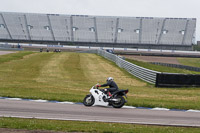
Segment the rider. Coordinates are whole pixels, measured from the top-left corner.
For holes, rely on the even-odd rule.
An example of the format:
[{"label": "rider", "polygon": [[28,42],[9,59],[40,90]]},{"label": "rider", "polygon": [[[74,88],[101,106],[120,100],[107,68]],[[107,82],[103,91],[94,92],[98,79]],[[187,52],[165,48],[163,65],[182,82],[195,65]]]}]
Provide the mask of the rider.
[{"label": "rider", "polygon": [[[118,90],[119,89],[117,85],[114,81],[114,78],[112,77],[108,77],[106,81],[108,82],[102,85],[97,85],[97,87],[104,87],[108,86],[111,88],[105,88],[104,91],[107,92],[111,92],[112,93]],[[111,95],[110,93],[109,95]]]}]

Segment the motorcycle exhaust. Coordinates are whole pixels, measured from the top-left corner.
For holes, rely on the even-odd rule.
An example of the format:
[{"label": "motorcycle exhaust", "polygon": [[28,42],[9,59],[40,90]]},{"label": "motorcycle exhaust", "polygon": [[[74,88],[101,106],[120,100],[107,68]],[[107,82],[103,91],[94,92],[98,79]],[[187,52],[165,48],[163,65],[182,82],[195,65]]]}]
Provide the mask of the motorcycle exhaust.
[{"label": "motorcycle exhaust", "polygon": [[109,101],[116,102],[120,101],[118,100],[120,99],[109,99]]}]

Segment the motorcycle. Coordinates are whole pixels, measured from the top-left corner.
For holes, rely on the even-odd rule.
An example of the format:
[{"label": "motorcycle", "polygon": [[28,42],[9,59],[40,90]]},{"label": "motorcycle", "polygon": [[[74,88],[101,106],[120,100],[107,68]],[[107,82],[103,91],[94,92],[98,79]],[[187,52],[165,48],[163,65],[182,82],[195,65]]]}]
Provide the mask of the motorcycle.
[{"label": "motorcycle", "polygon": [[95,86],[97,85],[93,86],[90,90],[90,94],[85,96],[84,101],[83,99],[83,104],[86,106],[100,105],[101,106],[108,106],[110,105],[115,108],[121,108],[127,101],[124,97],[126,97],[126,98],[127,100],[127,98],[126,94],[128,93],[128,89],[126,90],[118,90],[112,93],[114,94],[112,94],[108,91],[107,90],[107,94],[102,90],[97,87]]}]

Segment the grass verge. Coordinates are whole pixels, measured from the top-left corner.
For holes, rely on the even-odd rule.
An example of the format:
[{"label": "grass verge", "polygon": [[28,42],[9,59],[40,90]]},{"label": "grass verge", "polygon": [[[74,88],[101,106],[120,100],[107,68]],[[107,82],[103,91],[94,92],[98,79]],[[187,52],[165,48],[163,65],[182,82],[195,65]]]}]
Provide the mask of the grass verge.
[{"label": "grass verge", "polygon": [[34,53],[32,52],[28,51],[26,52],[21,52],[13,53],[6,55],[1,55],[0,58],[0,64],[6,62],[10,62],[8,61],[23,59],[24,56]]},{"label": "grass verge", "polygon": [[12,118],[7,118],[4,117],[0,118],[0,128],[6,128],[19,129],[38,130],[48,130],[55,131],[74,132],[96,132],[103,133],[101,132],[108,133],[115,132],[128,133],[132,132],[137,133],[187,133],[199,133],[199,128],[194,128],[176,127],[158,126],[140,125],[128,124],[112,123],[92,122],[69,121],[49,120],[32,119]]},{"label": "grass verge", "polygon": [[178,58],[178,60],[181,64],[189,66],[198,67],[200,67],[200,58]]}]

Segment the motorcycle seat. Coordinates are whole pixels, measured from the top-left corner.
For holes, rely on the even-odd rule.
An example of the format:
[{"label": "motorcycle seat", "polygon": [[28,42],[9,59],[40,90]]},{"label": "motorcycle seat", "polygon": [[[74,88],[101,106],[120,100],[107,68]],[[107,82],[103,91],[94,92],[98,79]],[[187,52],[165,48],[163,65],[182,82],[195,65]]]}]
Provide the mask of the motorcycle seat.
[{"label": "motorcycle seat", "polygon": [[127,93],[128,91],[128,89],[124,90],[122,89],[120,89],[116,91],[111,94],[114,95],[118,93],[123,93],[123,92]]}]

